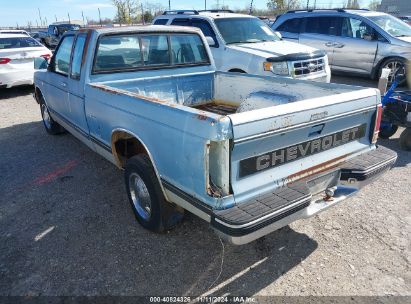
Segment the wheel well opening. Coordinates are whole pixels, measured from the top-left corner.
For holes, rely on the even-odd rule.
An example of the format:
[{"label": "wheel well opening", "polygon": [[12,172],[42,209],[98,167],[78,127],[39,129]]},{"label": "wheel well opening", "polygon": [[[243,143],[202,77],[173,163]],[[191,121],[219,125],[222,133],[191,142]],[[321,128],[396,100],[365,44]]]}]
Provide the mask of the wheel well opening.
[{"label": "wheel well opening", "polygon": [[39,88],[37,87],[35,87],[35,99],[38,104],[40,104],[43,97],[41,92]]},{"label": "wheel well opening", "polygon": [[143,144],[136,138],[132,135],[126,132],[122,131],[118,131],[113,134],[112,139],[112,146],[113,152],[116,162],[119,167],[124,168],[126,161],[131,157],[140,154],[144,154],[149,155]]}]

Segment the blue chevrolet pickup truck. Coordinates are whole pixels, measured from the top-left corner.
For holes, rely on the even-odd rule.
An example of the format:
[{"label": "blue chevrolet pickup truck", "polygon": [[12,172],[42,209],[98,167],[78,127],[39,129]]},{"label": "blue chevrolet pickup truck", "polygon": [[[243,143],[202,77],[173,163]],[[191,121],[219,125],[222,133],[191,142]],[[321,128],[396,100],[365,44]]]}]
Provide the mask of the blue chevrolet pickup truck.
[{"label": "blue chevrolet pickup truck", "polygon": [[215,71],[214,63],[205,38],[198,29],[182,27],[144,26],[140,27],[101,29],[82,29],[74,33],[66,33],[57,47],[49,65],[35,72],[35,97],[40,106],[44,126],[49,135],[68,131],[92,149],[123,170],[128,197],[137,220],[144,228],[159,232],[172,228],[181,220],[185,211],[191,212],[208,222],[217,233],[235,244],[245,244],[299,219],[307,218],[335,205],[358,192],[361,187],[392,167],[397,157],[396,153],[376,144],[381,116],[380,96],[378,90],[365,88]]}]

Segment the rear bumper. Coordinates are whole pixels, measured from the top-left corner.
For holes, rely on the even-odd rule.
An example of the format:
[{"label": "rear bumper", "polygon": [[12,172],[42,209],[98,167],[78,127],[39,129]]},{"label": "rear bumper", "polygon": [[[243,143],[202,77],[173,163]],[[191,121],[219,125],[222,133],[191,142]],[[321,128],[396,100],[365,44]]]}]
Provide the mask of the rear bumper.
[{"label": "rear bumper", "polygon": [[363,186],[371,182],[393,166],[397,158],[397,153],[380,145],[376,149],[353,158],[341,164],[332,174],[337,174],[338,181],[336,186],[332,188],[333,197],[325,199],[324,193],[313,196],[306,181],[298,182],[257,197],[249,201],[225,210],[215,210],[211,217],[211,226],[224,238],[232,243],[239,245],[248,243],[272,232],[297,220],[310,217],[335,205],[358,192]]},{"label": "rear bumper", "polygon": [[7,73],[0,73],[0,86],[8,88],[20,85],[32,85],[33,83],[34,69],[32,70],[17,70],[7,71]]}]

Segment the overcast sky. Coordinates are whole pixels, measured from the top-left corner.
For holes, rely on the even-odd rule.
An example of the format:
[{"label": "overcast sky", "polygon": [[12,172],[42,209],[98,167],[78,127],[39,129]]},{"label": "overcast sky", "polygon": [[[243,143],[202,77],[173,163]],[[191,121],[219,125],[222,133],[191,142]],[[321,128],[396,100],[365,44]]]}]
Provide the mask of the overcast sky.
[{"label": "overcast sky", "polygon": [[[43,20],[49,23],[55,22],[56,18],[59,20],[68,20],[68,12],[70,15],[71,20],[81,20],[83,11],[85,18],[98,20],[98,8],[100,8],[102,18],[108,17],[112,19],[115,15],[115,9],[112,5],[110,0],[15,0],[0,0],[0,26],[25,26],[30,22],[36,26],[36,21],[40,23],[39,13],[38,9],[40,9],[40,13]],[[171,0],[171,9],[204,9],[204,0]],[[233,9],[249,7],[251,0],[207,0],[207,8],[215,6],[218,1],[220,5],[224,4]],[[344,0],[316,0],[317,6],[322,6],[329,7],[329,3],[333,7],[340,7]],[[139,3],[154,3],[161,3],[164,7],[168,7],[168,0],[143,0]],[[259,8],[266,8],[267,0],[254,0],[254,7]],[[371,0],[358,0],[362,6],[366,7]],[[315,0],[310,0],[310,4],[313,4]],[[306,0],[302,0],[305,4]]]}]

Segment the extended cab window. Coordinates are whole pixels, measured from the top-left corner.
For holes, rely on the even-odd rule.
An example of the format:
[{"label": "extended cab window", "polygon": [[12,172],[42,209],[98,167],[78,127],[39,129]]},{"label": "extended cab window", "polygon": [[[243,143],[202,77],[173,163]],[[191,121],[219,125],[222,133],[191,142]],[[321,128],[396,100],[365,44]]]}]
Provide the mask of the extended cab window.
[{"label": "extended cab window", "polygon": [[86,35],[84,34],[80,34],[82,35],[78,35],[74,49],[72,61],[71,76],[71,77],[75,79],[79,79],[80,78],[81,70],[81,66],[83,54],[84,47],[86,39]]},{"label": "extended cab window", "polygon": [[55,55],[54,61],[55,71],[56,72],[61,74],[68,75],[69,69],[71,52],[74,39],[74,36],[66,36],[61,43]]},{"label": "extended cab window", "polygon": [[193,34],[179,34],[160,34],[128,35],[102,36],[99,41],[95,57],[94,64],[93,73],[119,72],[123,71],[143,69],[154,67],[169,67],[185,65],[199,65],[210,64],[209,58],[202,40],[199,35]]}]

